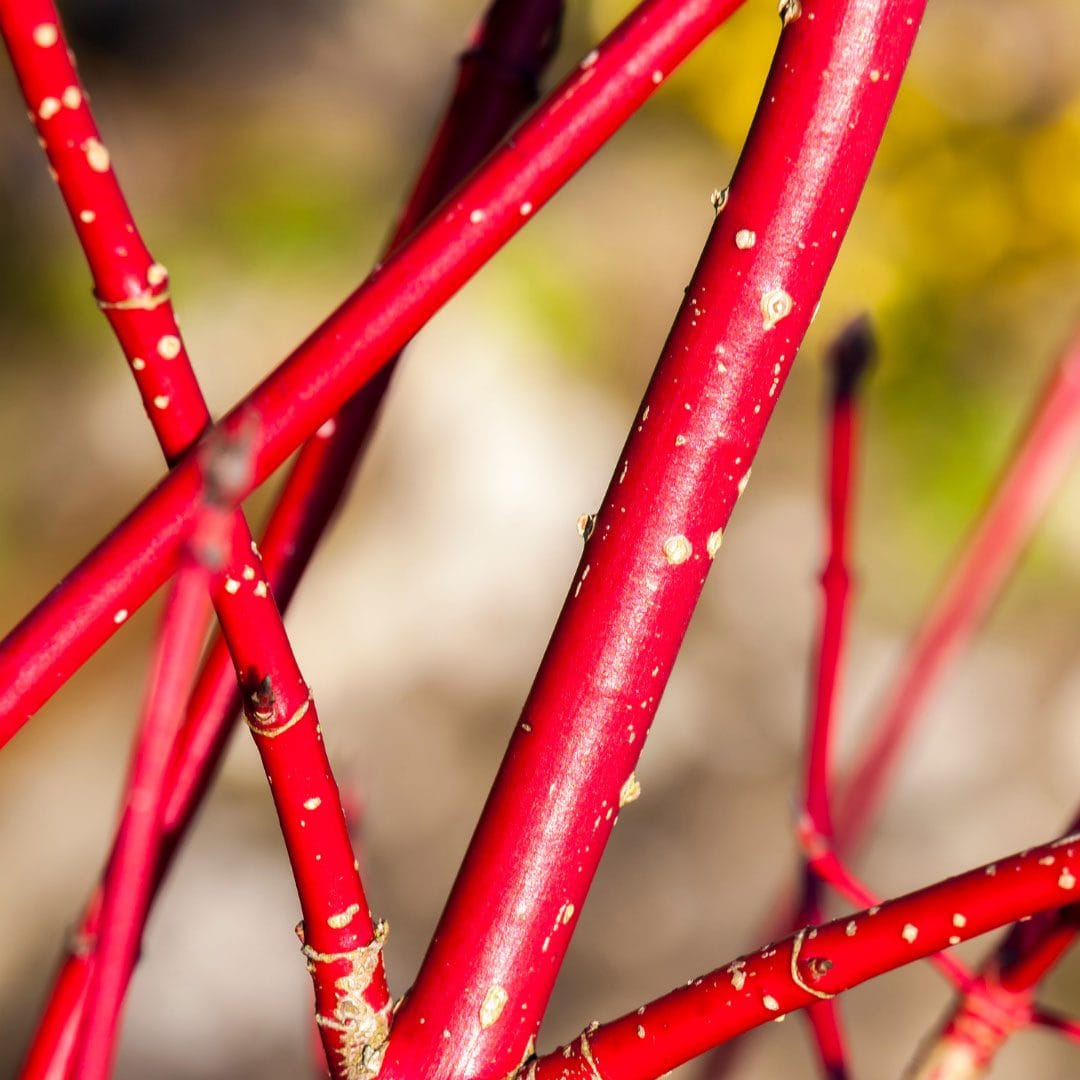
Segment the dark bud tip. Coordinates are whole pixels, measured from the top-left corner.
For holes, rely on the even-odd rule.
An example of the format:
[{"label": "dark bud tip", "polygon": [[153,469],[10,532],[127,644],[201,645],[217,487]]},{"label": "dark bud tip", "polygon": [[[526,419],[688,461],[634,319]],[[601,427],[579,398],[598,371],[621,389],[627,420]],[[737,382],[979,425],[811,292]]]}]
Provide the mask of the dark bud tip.
[{"label": "dark bud tip", "polygon": [[856,394],[861,380],[876,358],[877,348],[872,322],[868,314],[863,313],[848,324],[832,343],[828,352],[828,362],[832,372],[834,401],[841,402],[848,400]]},{"label": "dark bud tip", "polygon": [[248,693],[251,706],[256,716],[272,715],[276,700],[276,696],[273,689],[270,676],[266,675],[262,679],[250,686]]}]

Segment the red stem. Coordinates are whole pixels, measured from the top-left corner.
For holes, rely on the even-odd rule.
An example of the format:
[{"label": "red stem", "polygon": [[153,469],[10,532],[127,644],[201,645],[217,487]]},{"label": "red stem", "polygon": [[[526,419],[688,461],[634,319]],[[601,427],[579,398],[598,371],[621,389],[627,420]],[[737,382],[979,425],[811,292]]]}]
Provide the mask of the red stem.
[{"label": "red stem", "polygon": [[[462,60],[457,86],[414,193],[396,231],[394,243],[399,241],[505,132],[522,109],[536,99],[539,75],[554,49],[563,7],[563,0],[495,0]],[[320,536],[331,519],[374,422],[391,371],[389,366],[345,406],[332,425],[327,425],[302,449],[279,498],[262,541],[263,569],[280,606],[285,610]],[[205,792],[224,748],[241,701],[235,670],[225,642],[219,636],[201,672],[170,767],[164,822],[165,845],[158,871],[158,885]],[[90,968],[90,950],[78,949],[65,959],[32,1044],[23,1075],[28,1079],[63,1070],[80,1014],[81,997]],[[96,905],[91,903],[80,931],[80,940],[93,941]]]},{"label": "red stem", "polygon": [[847,1053],[838,1010],[835,1001],[816,1001],[805,1008],[807,1020],[811,1028],[823,1080],[847,1080],[849,1073],[847,1065]]},{"label": "red stem", "polygon": [[[827,359],[831,391],[827,479],[828,553],[821,577],[823,607],[815,671],[813,702],[808,728],[804,798],[805,823],[815,841],[831,842],[832,829],[829,800],[831,746],[850,598],[849,547],[850,521],[853,515],[851,473],[858,433],[858,389],[875,351],[869,319],[864,315],[849,325],[832,345]],[[819,1001],[805,1010],[824,1080],[846,1080],[847,1058],[839,1012],[834,1001]],[[808,866],[805,875],[800,925],[821,920],[818,898],[820,890],[815,868]]]},{"label": "red stem", "polygon": [[[838,836],[832,842],[808,819],[800,824],[800,841],[810,857],[819,857],[818,872],[832,875],[829,883],[843,895],[854,895],[849,886],[855,879],[841,862],[835,846],[849,849],[872,824],[892,771],[923,700],[969,638],[1025,544],[1074,457],[1080,432],[1080,338],[1078,334],[1066,349],[1049,380],[992,499],[962,553],[957,567],[913,642],[888,699],[892,704],[885,711],[844,793],[837,817]],[[957,961],[947,954],[935,959],[935,964],[962,989],[974,984],[974,977]],[[787,926],[800,918],[787,900],[780,916],[768,920],[771,925]]]},{"label": "red stem", "polygon": [[[276,370],[220,423],[228,433],[244,432],[250,439],[253,471],[246,491],[256,487],[420,330],[427,320],[542,206],[713,28],[741,4],[742,0],[646,0],[585,62],[422,228],[385,263]],[[117,610],[134,611],[165,581],[164,558],[177,549],[198,485],[196,464],[186,459],[8,635],[0,647],[0,746],[13,736],[34,711],[115,632]]]},{"label": "red stem", "polygon": [[0,5],[0,29],[30,114],[92,274],[97,301],[121,343],[147,413],[158,435],[167,459],[171,465],[211,423],[188,359],[169,298],[167,270],[153,259],[135,225],[76,72],[52,0],[4,0]]},{"label": "red stem", "polygon": [[1009,935],[999,948],[991,969],[1002,988],[1012,994],[1028,993],[1041,982],[1075,942],[1078,930],[1076,907],[1072,906],[1046,915],[1036,920],[1013,927]]},{"label": "red stem", "polygon": [[857,396],[859,383],[873,357],[874,344],[868,319],[864,316],[850,324],[831,347],[828,359],[832,385],[827,495],[828,515],[828,553],[821,577],[823,609],[815,669],[816,675],[806,754],[805,811],[816,834],[831,839],[832,829],[829,805],[830,753],[838,695],[838,686],[847,626],[850,595],[849,536],[853,500],[851,478],[854,449],[858,434]]},{"label": "red stem", "polygon": [[1043,1008],[1038,1008],[1033,1011],[1033,1022],[1064,1037],[1076,1046],[1080,1047],[1080,1020],[1060,1014],[1054,1010]]},{"label": "red stem", "polygon": [[582,903],[625,793],[634,786],[633,769],[720,538],[744,484],[776,398],[813,313],[879,142],[922,12],[921,0],[815,0],[785,30],[723,214],[718,217],[587,542],[582,561],[416,984],[398,1012],[382,1076],[387,1080],[502,1077],[521,1059],[536,1032]]},{"label": "red stem", "polygon": [[[376,1033],[385,1038],[390,1003],[372,925],[316,715],[242,514],[236,513],[221,527],[220,548],[205,564],[211,568],[209,583],[237,676],[260,695],[248,712],[270,783],[306,919],[308,966],[315,980],[316,1006],[333,1075],[344,1076],[364,1007],[380,1018]],[[0,26],[26,99],[36,114],[36,122],[73,221],[87,227],[80,233],[100,302],[117,333],[136,378],[159,368],[171,373],[170,394],[153,398],[149,416],[167,456],[192,447],[211,420],[186,354],[168,297],[165,270],[152,261],[130,214],[80,86],[51,0],[31,0],[21,4],[0,3]],[[144,820],[134,846],[126,839],[130,825],[123,820],[110,866],[122,859],[123,881],[137,880],[118,944],[112,945],[111,884],[106,883],[102,929],[110,953],[92,961],[91,988],[100,982],[108,992],[88,996],[87,1037],[79,1041],[86,1071],[96,1077],[109,1067],[112,1029],[135,956],[153,882],[158,876],[159,838],[146,836]],[[246,432],[238,430],[232,443],[219,437],[206,443],[198,461],[213,500],[232,507],[249,470]],[[190,687],[201,649],[174,650],[189,667],[172,673],[170,686]],[[360,988],[348,966],[360,955],[373,968]],[[279,746],[267,729],[303,716]],[[166,757],[156,778],[164,783]],[[314,803],[318,814],[304,811]]]},{"label": "red stem", "polygon": [[[872,824],[891,774],[921,705],[952,659],[959,654],[1015,562],[1075,456],[1080,430],[1080,337],[1076,335],[1056,365],[990,503],[963,550],[957,566],[908,651],[907,658],[886,700],[892,703],[884,712],[851,778],[838,811],[835,844],[849,850]],[[829,853],[833,862],[818,862],[819,874],[842,865],[834,847],[806,821],[800,828],[802,844],[810,855]],[[961,989],[975,982],[965,968],[947,954],[934,961]],[[789,899],[768,925],[787,927],[798,917]],[[843,879],[854,880],[845,867],[830,883],[846,896]]]},{"label": "red stem", "polygon": [[908,648],[901,669],[886,694],[884,707],[842,790],[837,811],[837,828],[840,847],[847,851],[861,839],[876,817],[889,782],[923,705],[951,661],[967,643],[1004,584],[1075,457],[1080,438],[1080,336],[1075,337],[1060,360],[987,507],[964,546],[956,564]]},{"label": "red stem", "polygon": [[[808,859],[807,866],[821,882],[830,886],[839,896],[852,903],[865,907],[873,906],[881,902],[880,898],[863,882],[852,873],[831,848],[821,851]],[[945,952],[929,956],[930,963],[955,985],[963,989],[972,983],[973,976],[965,964],[950,953]],[[796,922],[805,925],[806,919],[797,919]]]},{"label": "red stem", "polygon": [[83,1019],[75,1046],[74,1075],[80,1080],[104,1080],[111,1072],[129,969],[134,965],[153,887],[153,871],[159,846],[166,770],[203,640],[210,607],[205,564],[193,560],[178,573],[166,602],[149,682],[143,716],[127,783],[124,805],[104,884],[92,977],[87,988]]},{"label": "red stem", "polygon": [[[857,434],[859,384],[873,358],[874,344],[868,319],[863,317],[850,324],[831,347],[829,359],[833,384],[828,475],[829,551],[822,577],[823,607],[813,709],[809,728],[804,818],[799,827],[799,838],[806,856],[802,905],[794,925],[805,925],[819,918],[818,883],[825,883],[849,901],[868,907],[879,901],[840,859],[833,845],[829,798],[831,770],[829,766],[838,696],[837,691],[850,603],[849,535],[852,512],[851,472]],[[838,1017],[832,1001],[812,1005],[807,1013],[826,1078],[844,1074],[845,1069]],[[931,956],[930,960],[945,976],[961,987],[969,986],[973,977],[963,964],[947,952]]]},{"label": "red stem", "polygon": [[[1039,984],[1074,944],[1078,930],[1078,908],[1073,904],[1015,924],[956,1002],[938,1037],[920,1052],[912,1074],[925,1080],[937,1077],[943,1080],[954,1075],[972,1077],[983,1075],[1012,1032],[1039,1021],[1033,997]],[[1079,814],[1070,825],[1070,833],[1080,826]],[[1049,866],[1058,865],[1057,856],[1047,856]],[[1063,1024],[1061,1029],[1068,1035],[1068,1024]]]},{"label": "red stem", "polygon": [[[596,1080],[652,1080],[735,1035],[840,992],[944,948],[951,938],[969,939],[1026,916],[1056,907],[1071,895],[1080,858],[1080,837],[1069,837],[930,886],[854,916],[843,917],[736,960],[615,1021],[588,1030],[567,1049],[548,1054],[524,1068],[520,1080]],[[1053,866],[1041,862],[1052,855]]]},{"label": "red stem", "polygon": [[[554,49],[564,6],[563,0],[496,0],[487,12],[467,52],[463,55],[456,88],[412,195],[390,243],[391,250],[400,245],[446,193],[469,172],[500,139],[524,109],[536,99],[538,80]],[[288,606],[317,545],[336,512],[377,419],[381,402],[399,358],[395,356],[301,451],[278,498],[260,545],[265,570],[282,611]],[[239,701],[225,646],[217,640],[204,667],[174,765],[165,828],[180,836],[199,802],[226,744]]]},{"label": "red stem", "polygon": [[[805,1011],[822,1080],[847,1080],[849,1074],[846,1042],[838,1002],[833,999],[821,999],[810,1004]],[[821,922],[822,914],[819,899],[822,883],[808,867],[804,875],[804,899],[802,911],[805,919],[796,926],[815,925]],[[722,1076],[724,1067],[731,1058],[724,1054],[724,1047],[717,1047],[707,1060],[704,1072],[707,1077]]]}]

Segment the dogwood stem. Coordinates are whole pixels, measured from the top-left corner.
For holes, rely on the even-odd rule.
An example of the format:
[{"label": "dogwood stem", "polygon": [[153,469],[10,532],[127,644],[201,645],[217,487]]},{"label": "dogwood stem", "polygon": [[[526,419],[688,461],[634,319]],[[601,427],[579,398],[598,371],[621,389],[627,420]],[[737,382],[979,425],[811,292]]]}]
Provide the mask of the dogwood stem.
[{"label": "dogwood stem", "polygon": [[563,609],[417,981],[399,1010],[383,1069],[386,1080],[504,1077],[529,1050],[615,817],[640,791],[633,769],[697,600],[783,384],[815,308],[873,159],[915,36],[923,5],[915,0],[821,0],[786,7],[786,26],[723,212],[718,215],[599,511],[584,524],[585,548]]},{"label": "dogwood stem", "polygon": [[805,928],[785,940],[739,958],[610,1023],[592,1026],[569,1046],[525,1065],[519,1080],[652,1080],[742,1032],[831,996],[953,944],[990,931],[1012,921],[1060,906],[1073,892],[1080,863],[1080,838],[1074,835],[946,880],[851,916],[842,917],[819,927]]}]

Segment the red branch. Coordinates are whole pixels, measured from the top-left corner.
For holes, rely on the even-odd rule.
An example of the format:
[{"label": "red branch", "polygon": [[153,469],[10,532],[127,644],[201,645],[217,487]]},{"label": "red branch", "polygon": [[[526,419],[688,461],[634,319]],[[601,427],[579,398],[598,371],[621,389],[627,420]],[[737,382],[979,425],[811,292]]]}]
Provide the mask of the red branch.
[{"label": "red branch", "polygon": [[31,117],[93,275],[96,299],[122,345],[144,405],[171,465],[211,423],[193,374],[169,298],[167,270],[153,259],[135,225],[79,80],[52,0],[5,0],[0,5],[0,29]]},{"label": "red branch", "polygon": [[[986,1073],[993,1059],[1012,1033],[1034,1023],[1046,1023],[1034,1004],[1034,994],[1039,984],[1072,946],[1080,929],[1080,910],[1073,904],[1015,924],[956,1002],[938,1038],[922,1049],[910,1074],[919,1080],[971,1080]],[[1054,1019],[1047,1024],[1069,1035],[1068,1023]],[[1070,823],[1070,833],[1080,828],[1080,814]]]},{"label": "red branch", "polygon": [[804,809],[815,834],[831,839],[832,828],[829,804],[830,756],[843,652],[847,626],[851,577],[849,570],[849,537],[852,503],[851,471],[858,426],[857,403],[859,384],[873,358],[875,347],[868,318],[863,316],[847,327],[830,349],[828,360],[832,385],[828,466],[828,524],[829,550],[821,577],[823,606],[815,669],[815,683],[806,752]]},{"label": "red branch", "polygon": [[136,747],[130,769],[123,810],[104,884],[97,921],[96,954],[75,1050],[74,1075],[81,1080],[104,1080],[111,1072],[128,974],[135,962],[154,883],[153,871],[160,842],[165,782],[168,763],[202,645],[209,610],[208,569],[196,554],[177,576],[166,601]]},{"label": "red branch", "polygon": [[[424,324],[565,182],[717,24],[738,7],[743,0],[647,0],[620,26],[443,207],[277,369],[221,422],[226,432],[248,434],[252,457],[249,491],[262,482],[410,340]],[[34,711],[116,631],[115,613],[135,611],[165,581],[165,559],[178,548],[198,487],[198,466],[186,459],[0,643],[0,746],[13,736]]]},{"label": "red branch", "polygon": [[[892,772],[923,702],[947,667],[965,645],[1011,569],[1074,458],[1080,433],[1080,334],[1073,339],[1055,367],[994,496],[962,552],[958,565],[915,639],[887,700],[892,704],[885,709],[850,782],[838,815],[838,839],[815,827],[814,814],[806,813],[797,832],[816,879],[825,882],[850,901],[867,889],[843,864],[835,846],[851,847],[872,824]],[[946,952],[931,961],[966,994],[982,1000],[994,992],[981,990],[983,980],[994,981],[993,965],[977,979],[957,959]],[[783,928],[807,920],[817,907],[808,907],[800,914],[790,900],[784,900],[780,915],[769,918],[767,925]],[[724,1049],[716,1067],[726,1064],[731,1048]],[[1035,983],[1025,987],[1028,1008]],[[1010,1028],[1000,1030],[997,1046],[1009,1034]],[[1030,927],[1021,940],[1030,943]]]},{"label": "red branch", "polygon": [[[389,246],[398,246],[449,190],[475,167],[537,95],[539,78],[555,47],[564,0],[496,0],[487,12],[467,52],[462,57],[456,89],[417,183]],[[399,357],[395,358],[302,448],[279,497],[259,546],[272,592],[283,611],[287,608],[320,539],[333,518],[373,428],[387,386]],[[222,642],[216,641],[201,674],[174,764],[165,829],[176,835],[182,834],[224,749],[239,702],[230,660]]]},{"label": "red branch", "polygon": [[502,1077],[528,1052],[619,806],[638,793],[633,770],[692,612],[790,366],[816,306],[880,140],[922,14],[922,0],[817,0],[785,7],[787,24],[723,213],[718,217],[595,521],[589,524],[582,561],[416,984],[399,1010],[382,1074],[388,1080]]},{"label": "red branch", "polygon": [[1060,1014],[1055,1010],[1043,1008],[1038,1008],[1033,1011],[1033,1022],[1058,1034],[1070,1041],[1075,1046],[1080,1047],[1080,1020]]},{"label": "red branch", "polygon": [[[867,907],[880,903],[880,898],[866,884],[850,871],[832,848],[820,848],[812,854],[807,853],[807,869],[820,882],[828,885],[842,898],[852,903]],[[972,982],[972,975],[964,963],[949,953],[933,954],[929,959],[931,964],[957,987],[965,988]],[[808,907],[804,914],[817,911],[817,907]],[[796,917],[795,925],[804,924]]]},{"label": "red branch", "polygon": [[875,819],[889,781],[922,707],[951,660],[963,649],[1003,586],[1074,459],[1080,439],[1080,335],[1073,340],[1059,362],[988,505],[960,553],[959,559],[909,646],[901,668],[886,695],[884,707],[841,792],[837,813],[838,842],[845,851],[855,845]]},{"label": "red branch", "polygon": [[[874,357],[875,344],[868,316],[863,316],[851,323],[831,346],[827,360],[831,390],[827,476],[828,553],[821,577],[822,613],[816,656],[814,692],[805,753],[804,821],[800,828],[809,838],[801,911],[796,926],[819,921],[821,917],[819,898],[820,880],[812,861],[822,845],[831,845],[832,829],[829,801],[830,763],[841,666],[847,629],[851,576],[849,570],[849,534],[853,503],[851,477],[858,432],[858,391],[863,378]],[[835,1001],[820,1001],[807,1008],[807,1017],[825,1080],[844,1080],[848,1074],[842,1029]]]},{"label": "red branch", "polygon": [[[318,720],[245,521],[237,512],[228,523],[222,549],[209,562],[211,591],[237,675],[252,693],[248,716],[270,783],[298,888],[307,937],[306,953],[315,983],[316,1006],[333,1075],[345,1076],[366,1007],[380,1022],[373,1034],[385,1041],[390,1003],[376,938],[352,852],[336,786],[319,733]],[[167,292],[165,269],[152,261],[131,216],[88,107],[51,0],[0,4],[0,27],[66,203],[80,232],[100,303],[114,327],[137,379],[148,371],[166,371],[171,393],[152,398],[149,415],[167,456],[192,447],[211,420],[185,352]],[[108,991],[89,995],[79,1053],[90,1076],[104,1075],[111,1057],[113,1027],[135,956],[153,882],[158,877],[159,837],[146,831],[161,826],[163,789],[158,788],[153,816],[122,822],[110,866],[122,865],[124,881],[134,881],[120,937],[115,936],[113,868],[106,883],[101,919],[105,957],[92,959],[91,989],[100,983]],[[202,471],[211,501],[232,507],[250,471],[248,433],[241,428],[231,442],[219,436],[207,442],[193,465]],[[201,625],[193,649],[175,650],[170,662],[189,664],[168,674],[169,685],[189,688],[202,643]],[[161,767],[154,779],[164,786],[168,755],[152,759]],[[360,987],[355,971],[361,952],[365,980]],[[147,799],[135,792],[127,805]],[[71,980],[60,979],[66,997]],[[55,1034],[48,1020],[41,1033]],[[127,841],[133,829],[139,842]]]},{"label": "red branch", "polygon": [[[555,47],[563,0],[495,0],[463,59],[454,95],[410,203],[395,233],[399,241],[504,133],[522,109],[536,99],[539,75]],[[285,609],[319,538],[331,518],[374,421],[389,374],[389,368],[345,407],[301,452],[275,508],[261,546],[264,572],[279,606]],[[171,765],[164,819],[165,845],[158,871],[158,885],[205,791],[228,738],[240,699],[234,667],[225,642],[217,640],[201,673]],[[86,911],[77,939],[82,944],[64,959],[24,1067],[24,1080],[46,1076],[69,1058],[92,954],[86,943],[95,940],[100,897],[97,893]]]},{"label": "red branch", "polygon": [[1075,887],[1080,837],[1069,837],[944,881],[853,916],[844,917],[814,929],[804,929],[784,941],[738,959],[617,1020],[590,1028],[568,1047],[532,1062],[521,1072],[521,1080],[652,1080],[740,1033],[938,951],[953,941],[976,937],[1014,920],[1059,906]]}]

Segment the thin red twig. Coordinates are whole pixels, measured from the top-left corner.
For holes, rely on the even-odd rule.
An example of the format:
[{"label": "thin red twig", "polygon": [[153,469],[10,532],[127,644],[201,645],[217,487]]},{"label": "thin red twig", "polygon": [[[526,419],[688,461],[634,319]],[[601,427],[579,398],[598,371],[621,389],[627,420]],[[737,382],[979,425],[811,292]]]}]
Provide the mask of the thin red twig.
[{"label": "thin red twig", "polygon": [[1036,1008],[1033,1012],[1033,1022],[1064,1037],[1076,1046],[1080,1047],[1080,1020],[1060,1014],[1054,1010],[1043,1008]]},{"label": "thin red twig", "polygon": [[210,609],[208,582],[210,567],[198,547],[179,572],[169,592],[163,616],[119,826],[104,884],[97,924],[96,955],[74,1051],[74,1075],[81,1080],[104,1080],[111,1072],[129,969],[134,965],[153,888],[153,870],[160,841],[166,771],[203,640]]},{"label": "thin red twig", "polygon": [[922,707],[952,659],[965,646],[1003,586],[1075,458],[1080,439],[1080,335],[1072,341],[1059,361],[989,502],[907,650],[900,669],[886,693],[884,706],[842,789],[836,810],[838,843],[842,851],[850,850],[872,825],[901,754],[910,737]]},{"label": "thin red twig", "polygon": [[742,1032],[828,997],[944,948],[954,937],[964,941],[1024,917],[1059,906],[1073,891],[1080,852],[1080,837],[1068,837],[963,874],[851,916],[842,917],[818,928],[806,928],[781,942],[742,957],[610,1023],[592,1026],[568,1047],[544,1056],[524,1067],[519,1080],[640,1080],[652,1080]]},{"label": "thin red twig", "polygon": [[[393,250],[500,139],[524,109],[538,97],[538,79],[555,48],[564,0],[498,0],[490,6],[462,60],[456,88],[412,196],[389,245]],[[264,568],[281,609],[286,610],[320,539],[334,516],[373,428],[386,389],[397,362],[397,356],[303,447],[277,500],[260,545]],[[200,678],[174,763],[165,827],[174,835],[182,834],[223,751],[239,702],[228,654],[219,640],[212,647]]]},{"label": "thin red twig", "polygon": [[[822,613],[816,657],[814,687],[805,754],[804,815],[813,837],[831,844],[832,830],[829,796],[831,777],[830,762],[850,599],[849,534],[853,515],[852,470],[858,436],[858,389],[874,356],[875,344],[867,315],[854,320],[833,343],[828,354],[830,393],[827,487],[828,551],[821,577]],[[807,1019],[825,1080],[845,1080],[848,1069],[842,1027],[835,1001],[821,1001],[807,1008]],[[797,926],[820,921],[819,884],[816,868],[808,864]],[[815,854],[811,848],[807,854],[808,861]]]},{"label": "thin red twig", "polygon": [[[880,897],[875,893],[847,867],[832,848],[824,848],[818,845],[818,850],[807,858],[807,867],[819,881],[831,887],[839,896],[852,903],[865,907],[873,906],[881,902]],[[971,983],[973,976],[965,964],[947,951],[929,956],[929,961],[940,973],[957,987],[964,989]]]},{"label": "thin red twig", "polygon": [[822,618],[816,657],[813,701],[805,758],[804,809],[816,834],[831,838],[832,830],[829,797],[831,775],[830,762],[840,674],[847,628],[851,581],[849,546],[850,521],[853,515],[852,466],[858,434],[858,387],[873,357],[875,347],[868,318],[864,315],[849,325],[830,348],[828,359],[831,388],[827,493],[828,521],[828,553],[821,577],[822,597]]},{"label": "thin red twig", "polygon": [[193,373],[170,301],[166,267],[154,260],[135,225],[79,79],[52,0],[4,0],[0,5],[0,28],[23,96],[92,274],[97,302],[119,339],[141,397],[170,465],[174,463],[211,422]]},{"label": "thin red twig", "polygon": [[[741,4],[740,0],[645,0],[453,196],[268,378],[220,422],[229,434],[249,434],[253,468],[247,491],[260,484],[408,342],[419,329],[555,192],[642,103],[703,38]],[[176,550],[191,515],[199,481],[194,463],[185,460],[0,643],[0,745],[7,742],[30,716],[116,629],[115,614],[135,611],[165,581],[164,559]]]},{"label": "thin red twig", "polygon": [[503,1077],[528,1051],[619,807],[638,792],[633,770],[689,620],[799,343],[805,333],[870,167],[912,44],[923,5],[915,0],[819,0],[786,7],[787,24],[723,213],[718,216],[596,519],[589,524],[581,563],[418,979],[398,1012],[382,1075],[388,1080]]},{"label": "thin red twig", "polygon": [[[237,675],[252,693],[248,714],[270,783],[305,915],[308,964],[315,982],[316,1006],[333,1075],[343,1076],[368,1009],[380,1021],[373,1033],[385,1040],[390,1004],[373,927],[358,875],[332,773],[319,735],[318,720],[242,514],[235,512],[210,570],[209,585]],[[210,415],[188,360],[168,295],[165,269],[153,262],[130,213],[87,104],[51,0],[0,4],[0,26],[21,86],[31,108],[65,202],[80,233],[99,301],[118,335],[137,381],[148,371],[165,370],[170,392],[152,398],[148,415],[168,458],[191,447],[210,423]],[[103,1075],[110,1059],[112,1028],[137,950],[141,924],[158,871],[159,837],[146,834],[146,822],[161,826],[159,807],[152,817],[140,819],[136,845],[126,839],[134,825],[122,820],[105,887],[100,929],[109,952],[92,962],[84,1036],[78,1041],[83,1066],[93,1076]],[[232,442],[219,438],[206,444],[201,463],[211,501],[232,506],[249,473],[248,436],[242,430]],[[139,903],[127,906],[121,937],[116,937],[111,884],[119,862],[125,881],[136,880]],[[158,680],[172,687],[190,687],[201,649],[174,650],[170,662],[190,665]],[[362,950],[367,982],[357,987],[352,958]],[[287,757],[269,740],[288,730]],[[155,759],[164,785],[168,759]],[[91,992],[100,983],[108,993]],[[335,925],[346,910],[351,917]]]},{"label": "thin red twig", "polygon": [[[915,638],[887,699],[891,704],[881,715],[865,750],[836,811],[836,836],[831,840],[814,830],[808,817],[800,824],[800,842],[810,857],[818,860],[818,870],[840,894],[851,899],[864,888],[841,861],[840,852],[849,850],[872,824],[895,764],[922,703],[951,660],[959,654],[1018,557],[1073,460],[1080,437],[1080,337],[1076,335],[1055,366],[991,500],[961,553],[955,570]],[[974,976],[956,958],[944,953],[933,961],[962,991],[974,984]],[[798,917],[790,898],[766,925],[785,927]]]},{"label": "thin red twig", "polygon": [[[490,7],[462,61],[457,86],[414,193],[396,231],[395,242],[400,240],[503,134],[523,108],[537,98],[540,72],[554,51],[563,7],[562,0],[498,0]],[[331,518],[374,421],[389,374],[389,367],[342,410],[341,414],[302,450],[276,505],[261,546],[263,568],[277,601],[284,610],[321,534]],[[225,642],[217,639],[202,670],[170,768],[167,802],[164,815],[165,847],[158,870],[158,884],[201,799],[226,743],[240,699],[234,667]],[[74,948],[63,963],[24,1066],[24,1080],[46,1076],[68,1059],[90,965],[99,901],[97,894],[86,911]]]},{"label": "thin red twig", "polygon": [[[913,642],[889,696],[887,706],[854,771],[840,814],[841,842],[850,845],[858,841],[871,824],[922,705],[951,660],[960,652],[997,594],[1073,460],[1080,437],[1080,335],[1072,340],[1053,372],[991,502],[964,549],[960,561]],[[981,1074],[1012,1032],[1032,1022],[1034,992],[1047,971],[1061,958],[1075,939],[1076,928],[1070,916],[1054,913],[1015,928],[976,977],[946,953],[934,960],[961,989],[961,995],[938,1040],[921,1053],[917,1068],[922,1079]]]},{"label": "thin red twig", "polygon": [[[853,502],[851,478],[858,423],[857,396],[859,383],[872,359],[874,346],[868,322],[863,318],[853,322],[835,342],[829,356],[833,382],[828,475],[828,554],[821,578],[823,603],[822,619],[815,672],[813,703],[805,754],[806,768],[803,815],[796,833],[805,858],[804,891],[801,910],[794,920],[794,926],[805,925],[819,917],[818,884],[825,884],[849,902],[868,908],[881,901],[849,868],[835,849],[829,794],[832,782],[831,757],[839,695],[838,691],[849,612],[851,584],[849,538]],[[947,953],[931,955],[930,961],[958,986],[965,987],[972,977],[964,965]],[[821,1014],[828,1004],[813,1012]]]}]

